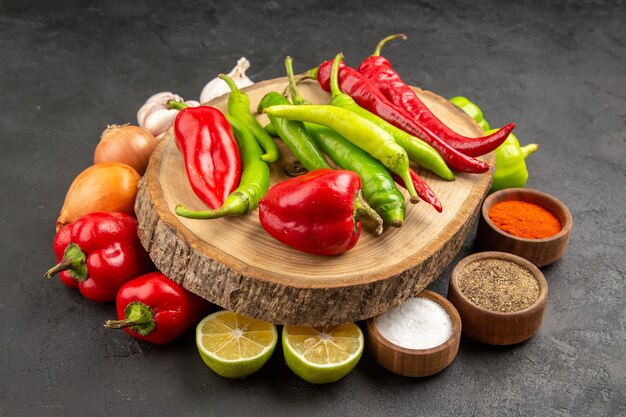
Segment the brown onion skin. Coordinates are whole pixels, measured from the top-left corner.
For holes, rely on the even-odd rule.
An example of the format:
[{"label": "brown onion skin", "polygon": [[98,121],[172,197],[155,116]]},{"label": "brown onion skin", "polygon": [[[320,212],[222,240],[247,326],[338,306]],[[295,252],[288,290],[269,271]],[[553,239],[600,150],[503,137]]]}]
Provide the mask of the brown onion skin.
[{"label": "brown onion skin", "polygon": [[66,195],[63,207],[56,223],[56,231],[65,225],[73,222],[85,215],[96,211],[109,212],[122,212],[134,215],[134,205],[140,177],[136,170],[129,165],[117,162],[106,162],[92,165],[80,173],[73,181]]},{"label": "brown onion skin", "polygon": [[138,126],[128,125],[119,126],[117,125],[111,125],[102,133],[100,141],[97,146],[94,153],[94,163],[111,162],[120,162],[129,165],[135,169],[140,175],[144,174],[149,162],[150,157],[157,145],[157,141],[153,134],[146,129]]}]

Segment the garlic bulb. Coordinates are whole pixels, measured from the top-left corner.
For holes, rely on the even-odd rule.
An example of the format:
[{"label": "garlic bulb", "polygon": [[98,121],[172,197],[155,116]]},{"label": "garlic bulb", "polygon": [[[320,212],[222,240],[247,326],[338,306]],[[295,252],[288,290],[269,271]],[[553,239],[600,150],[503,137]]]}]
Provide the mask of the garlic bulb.
[{"label": "garlic bulb", "polygon": [[[230,92],[230,90],[224,81],[217,77],[207,83],[203,89],[200,96],[200,103],[206,103],[214,98]],[[250,66],[250,63],[244,56],[237,61],[236,66],[227,74],[235,83],[240,89],[254,84],[254,82],[247,77],[245,73]]]},{"label": "garlic bulb", "polygon": [[[160,92],[150,97],[142,107],[138,110],[137,115],[138,124],[152,133],[157,139],[161,139],[162,135],[171,127],[178,110],[168,110],[165,106],[168,100],[184,101],[181,97],[170,92]],[[184,102],[191,107],[199,106],[199,102],[192,100]]]}]

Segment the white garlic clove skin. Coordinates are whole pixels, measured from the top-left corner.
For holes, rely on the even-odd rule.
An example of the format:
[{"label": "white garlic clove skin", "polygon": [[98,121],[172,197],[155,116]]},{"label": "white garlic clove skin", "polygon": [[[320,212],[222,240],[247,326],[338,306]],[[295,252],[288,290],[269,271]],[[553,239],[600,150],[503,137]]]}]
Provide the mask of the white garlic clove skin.
[{"label": "white garlic clove skin", "polygon": [[183,99],[179,96],[171,92],[159,92],[147,99],[146,103],[155,101],[158,102],[163,102],[163,103],[170,99],[178,101],[183,101]]},{"label": "white garlic clove skin", "polygon": [[168,130],[172,125],[178,111],[176,110],[170,110],[164,109],[155,112],[149,113],[145,120],[143,127],[150,131],[153,135],[158,136],[162,133]]},{"label": "white garlic clove skin", "polygon": [[[160,92],[150,97],[142,107],[138,110],[137,115],[138,125],[145,128],[155,136],[160,136],[171,127],[178,112],[177,110],[170,110],[165,107],[168,100],[183,101],[181,97],[170,92]],[[191,107],[196,107],[200,104],[194,100],[189,100],[184,103]]]},{"label": "white garlic clove skin", "polygon": [[229,88],[225,82],[219,78],[215,78],[205,85],[201,93],[200,98],[200,103],[205,103],[215,98],[223,95],[230,92]]},{"label": "white garlic clove skin", "polygon": [[147,117],[155,112],[160,110],[163,108],[162,104],[156,101],[148,101],[137,111],[137,117],[138,125],[145,128],[145,124]]},{"label": "white garlic clove skin", "polygon": [[[205,103],[215,98],[230,92],[230,90],[226,83],[218,77],[216,77],[207,83],[200,94],[200,102]],[[252,80],[246,76],[246,70],[250,67],[250,63],[244,56],[238,60],[236,65],[228,74],[239,88],[243,88],[255,84]]]}]

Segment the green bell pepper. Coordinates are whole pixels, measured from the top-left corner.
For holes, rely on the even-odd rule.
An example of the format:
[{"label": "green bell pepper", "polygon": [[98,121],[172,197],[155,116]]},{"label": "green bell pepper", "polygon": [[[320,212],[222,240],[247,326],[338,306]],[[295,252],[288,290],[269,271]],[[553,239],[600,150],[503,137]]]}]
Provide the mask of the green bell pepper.
[{"label": "green bell pepper", "polygon": [[460,96],[456,96],[448,100],[451,102],[462,110],[475,120],[476,123],[485,131],[491,130],[490,129],[489,123],[484,119],[483,114],[480,108],[473,103],[469,101],[466,97]]},{"label": "green bell pepper", "polygon": [[[521,147],[516,137],[511,133],[502,145],[495,150],[496,158],[496,168],[493,177],[491,192],[507,188],[515,188],[524,186],[529,176],[525,162],[525,158],[534,152],[540,147],[536,144],[531,144]],[[489,123],[484,119],[483,114],[480,108],[466,98],[461,96],[450,98],[450,101],[473,118],[480,127],[488,134],[493,133],[497,129],[489,130]]]}]

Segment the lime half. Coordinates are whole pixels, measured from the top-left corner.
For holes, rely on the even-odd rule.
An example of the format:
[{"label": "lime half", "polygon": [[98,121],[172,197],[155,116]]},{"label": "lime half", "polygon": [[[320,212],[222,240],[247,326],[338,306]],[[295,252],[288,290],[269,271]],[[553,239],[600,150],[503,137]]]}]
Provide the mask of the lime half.
[{"label": "lime half", "polygon": [[306,381],[317,384],[332,383],[346,376],[355,366],[361,357],[364,346],[364,337],[359,327],[353,323],[339,325],[318,327],[283,326],[282,341],[285,360],[291,370]]},{"label": "lime half", "polygon": [[271,356],[275,348],[278,338],[276,327],[270,323],[246,317],[233,312],[224,310],[212,314],[206,317],[196,326],[196,342],[198,350],[204,362],[219,375],[230,378],[239,378],[247,376],[259,370]]}]

